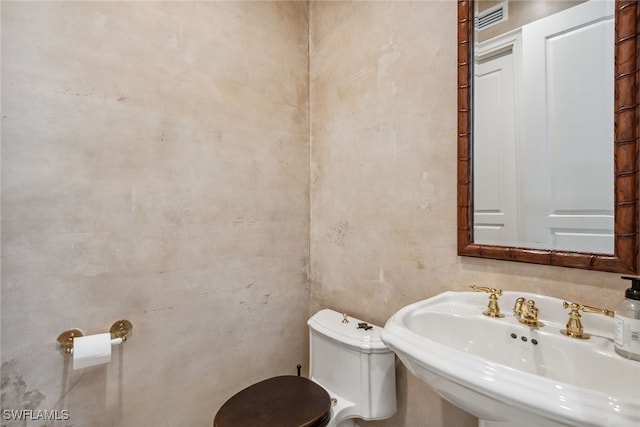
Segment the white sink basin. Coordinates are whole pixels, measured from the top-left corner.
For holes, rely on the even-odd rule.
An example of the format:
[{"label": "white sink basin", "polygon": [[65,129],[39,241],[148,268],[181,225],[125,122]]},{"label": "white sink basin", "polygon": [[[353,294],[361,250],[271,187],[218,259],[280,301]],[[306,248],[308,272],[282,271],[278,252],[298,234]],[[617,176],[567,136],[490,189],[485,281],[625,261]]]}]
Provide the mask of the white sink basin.
[{"label": "white sink basin", "polygon": [[[411,373],[425,382],[446,399],[479,418],[481,426],[634,426],[640,426],[640,362],[625,359],[615,353],[613,347],[614,319],[599,314],[581,313],[585,331],[592,336],[587,340],[571,338],[560,333],[569,318],[569,310],[562,307],[562,300],[546,296],[517,292],[504,292],[498,301],[505,318],[491,318],[483,315],[488,303],[488,294],[475,292],[446,292],[436,296],[405,307],[390,318],[381,334],[383,342],[395,352]],[[519,323],[511,310],[517,297],[535,300],[544,327],[532,328]]]}]

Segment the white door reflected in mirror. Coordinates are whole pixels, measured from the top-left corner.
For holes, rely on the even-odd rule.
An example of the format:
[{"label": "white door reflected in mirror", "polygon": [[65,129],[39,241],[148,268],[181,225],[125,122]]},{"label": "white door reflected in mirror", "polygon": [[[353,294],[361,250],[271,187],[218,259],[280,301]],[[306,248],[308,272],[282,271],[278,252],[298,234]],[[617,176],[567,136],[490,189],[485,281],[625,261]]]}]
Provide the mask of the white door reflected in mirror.
[{"label": "white door reflected in mirror", "polygon": [[474,243],[493,245],[614,254],[614,164],[613,160],[614,44],[614,1],[591,0],[476,44],[475,49],[473,110],[474,114],[473,164],[474,200]]}]

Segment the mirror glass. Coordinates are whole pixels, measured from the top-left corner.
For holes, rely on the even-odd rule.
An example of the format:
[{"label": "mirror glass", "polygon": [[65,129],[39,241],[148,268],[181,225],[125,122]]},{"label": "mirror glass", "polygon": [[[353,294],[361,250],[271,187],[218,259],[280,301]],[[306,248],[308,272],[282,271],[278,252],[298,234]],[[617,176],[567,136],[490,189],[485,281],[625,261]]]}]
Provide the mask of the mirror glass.
[{"label": "mirror glass", "polygon": [[473,244],[610,254],[615,254],[614,218],[614,0],[569,1],[547,0],[479,0],[473,5],[475,22],[473,52],[472,109],[473,155]]}]

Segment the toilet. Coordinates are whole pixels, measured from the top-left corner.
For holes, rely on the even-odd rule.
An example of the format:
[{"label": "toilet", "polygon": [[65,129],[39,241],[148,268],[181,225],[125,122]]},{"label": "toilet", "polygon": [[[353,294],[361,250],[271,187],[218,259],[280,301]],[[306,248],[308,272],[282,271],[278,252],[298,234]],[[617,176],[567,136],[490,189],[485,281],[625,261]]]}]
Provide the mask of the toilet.
[{"label": "toilet", "polygon": [[310,379],[299,376],[281,376],[270,378],[252,385],[237,393],[224,403],[215,415],[213,427],[356,427],[354,419],[375,420],[389,418],[396,412],[395,355],[381,342],[380,335],[382,328],[329,309],[323,309],[308,320],[310,343]]}]

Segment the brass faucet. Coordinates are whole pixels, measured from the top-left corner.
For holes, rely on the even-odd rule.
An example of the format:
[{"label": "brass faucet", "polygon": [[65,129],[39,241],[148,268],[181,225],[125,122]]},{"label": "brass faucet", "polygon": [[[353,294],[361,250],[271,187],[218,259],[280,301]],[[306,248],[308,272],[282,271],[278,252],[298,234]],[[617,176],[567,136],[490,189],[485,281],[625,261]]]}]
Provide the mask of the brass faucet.
[{"label": "brass faucet", "polygon": [[543,323],[538,320],[539,315],[539,311],[537,307],[535,307],[535,301],[531,300],[527,300],[523,297],[519,297],[516,301],[513,308],[514,313],[520,322],[528,326],[533,327],[542,327]]},{"label": "brass faucet", "polygon": [[486,292],[490,294],[489,299],[487,310],[482,313],[488,317],[501,318],[505,316],[500,313],[500,309],[498,303],[498,296],[501,296],[503,291],[499,289],[484,287],[480,287],[475,285],[471,285],[470,288],[477,292]]},{"label": "brass faucet", "polygon": [[615,312],[611,310],[592,307],[575,303],[569,303],[565,301],[563,304],[563,308],[570,308],[571,310],[569,314],[570,318],[566,325],[566,329],[562,329],[560,332],[565,335],[575,338],[582,339],[589,339],[591,335],[585,333],[580,319],[581,317],[579,311],[602,314],[610,317],[614,317]]}]

